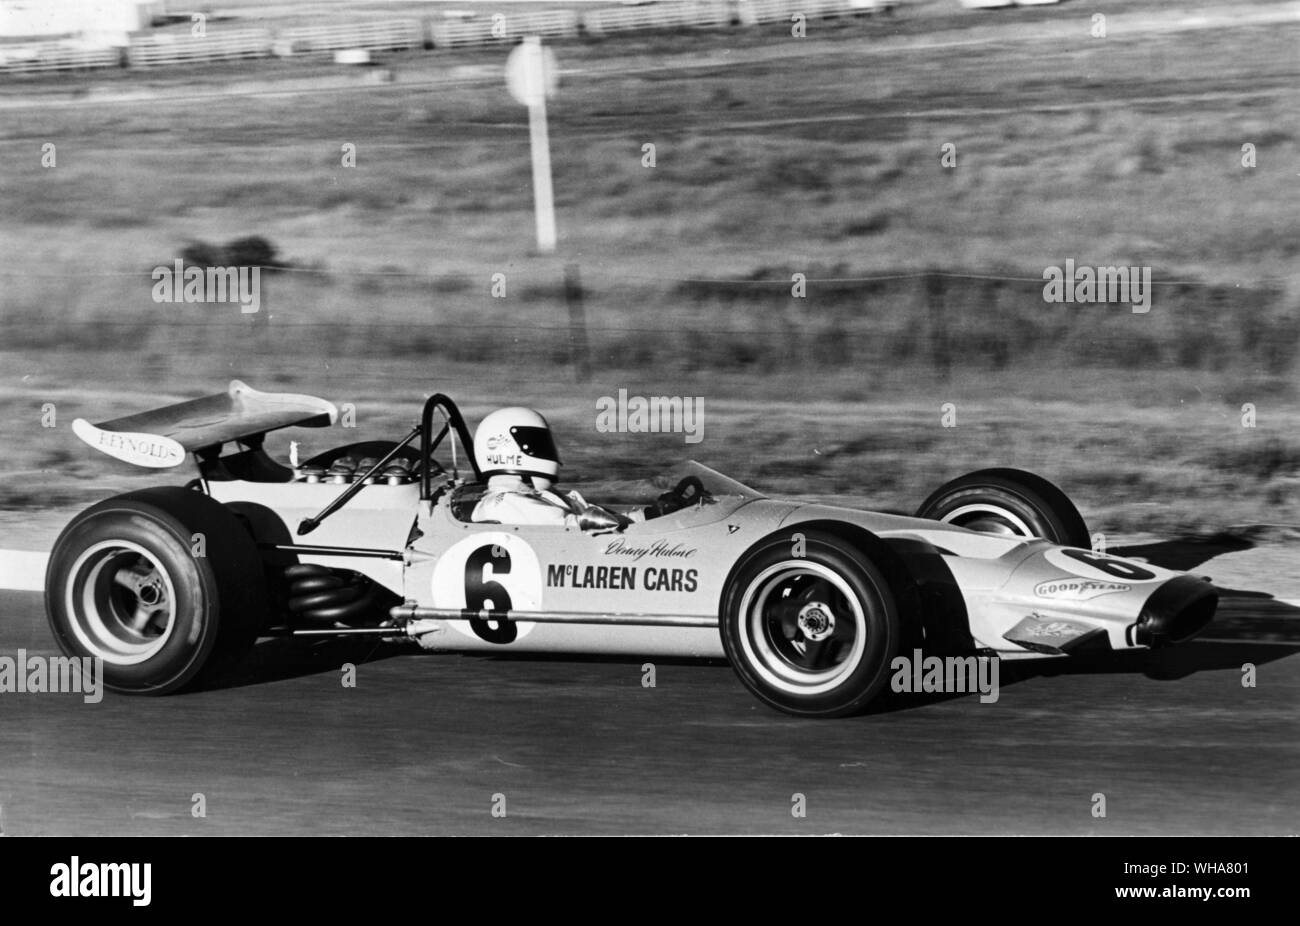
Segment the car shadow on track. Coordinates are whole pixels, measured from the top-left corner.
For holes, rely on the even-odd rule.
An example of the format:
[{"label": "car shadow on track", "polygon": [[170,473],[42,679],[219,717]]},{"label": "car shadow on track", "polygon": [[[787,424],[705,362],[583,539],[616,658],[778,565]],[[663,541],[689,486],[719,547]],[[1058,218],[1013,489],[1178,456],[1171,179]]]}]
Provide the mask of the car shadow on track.
[{"label": "car shadow on track", "polygon": [[358,665],[396,658],[445,658],[453,655],[490,662],[523,663],[545,662],[642,665],[651,661],[657,666],[673,665],[728,668],[726,660],[713,658],[645,656],[618,654],[570,654],[513,652],[507,653],[483,652],[459,653],[426,651],[409,642],[358,638],[323,639],[307,643],[300,639],[279,637],[266,639],[258,643],[244,661],[208,690],[248,687],[332,672],[336,674],[345,663]]},{"label": "car shadow on track", "polygon": [[1251,549],[1256,546],[1255,542],[1239,533],[1223,532],[1209,536],[1184,538],[1108,548],[1107,552],[1120,557],[1143,560],[1160,567],[1177,571],[1190,571],[1219,555]]},{"label": "car shadow on track", "polygon": [[329,672],[338,672],[345,663],[360,665],[418,652],[412,647],[397,643],[361,638],[322,639],[308,643],[302,640],[282,637],[263,640],[256,645],[245,659],[209,690],[235,688],[265,684]]}]

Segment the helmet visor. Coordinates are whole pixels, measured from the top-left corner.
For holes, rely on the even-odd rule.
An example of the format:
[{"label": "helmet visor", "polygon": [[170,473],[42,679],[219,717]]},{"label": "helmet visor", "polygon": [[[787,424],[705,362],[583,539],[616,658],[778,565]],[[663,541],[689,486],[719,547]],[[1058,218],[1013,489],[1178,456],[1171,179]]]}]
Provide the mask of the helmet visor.
[{"label": "helmet visor", "polygon": [[523,452],[535,458],[552,461],[558,464],[561,462],[556,449],[551,431],[547,428],[534,426],[515,426],[510,429],[511,436]]}]

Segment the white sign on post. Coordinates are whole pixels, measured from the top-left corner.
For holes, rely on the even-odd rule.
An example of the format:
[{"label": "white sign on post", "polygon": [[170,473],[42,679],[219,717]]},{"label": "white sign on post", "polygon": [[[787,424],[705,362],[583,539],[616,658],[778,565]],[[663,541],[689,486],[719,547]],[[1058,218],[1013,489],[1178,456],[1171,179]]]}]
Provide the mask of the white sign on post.
[{"label": "white sign on post", "polygon": [[536,219],[537,244],[540,253],[549,254],[555,251],[557,241],[546,113],[546,100],[554,96],[558,83],[558,70],[553,53],[542,45],[539,37],[529,36],[509,54],[506,65],[506,78],[509,91],[516,100],[529,108],[529,118]]}]

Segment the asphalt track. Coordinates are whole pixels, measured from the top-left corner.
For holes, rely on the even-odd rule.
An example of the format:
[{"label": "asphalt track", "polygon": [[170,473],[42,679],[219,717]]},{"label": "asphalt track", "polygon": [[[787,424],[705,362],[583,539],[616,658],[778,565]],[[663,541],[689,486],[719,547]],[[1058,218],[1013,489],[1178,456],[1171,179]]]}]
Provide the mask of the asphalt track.
[{"label": "asphalt track", "polygon": [[[983,705],[977,695],[889,695],[873,713],[847,720],[812,722],[785,717],[757,704],[720,662],[659,661],[655,688],[642,687],[642,659],[501,658],[426,654],[412,646],[272,640],[260,643],[245,673],[223,689],[161,699],[107,697],[89,705],[78,694],[0,694],[0,818],[6,834],[371,834],[822,833],[1293,834],[1300,830],[1300,609],[1256,590],[1232,591],[1203,639],[1158,655],[1136,654],[1092,664],[1002,667],[1000,699]],[[0,653],[54,653],[38,593],[0,592]],[[1214,545],[1158,544],[1125,552],[1212,575]],[[357,663],[356,688],[342,687],[340,666]],[[1257,687],[1242,687],[1242,664],[1257,666]],[[1105,794],[1106,817],[1093,817],[1095,794]],[[792,815],[796,793],[806,800],[806,817]],[[204,795],[206,817],[191,814],[197,794]],[[493,816],[494,795],[504,795],[505,816]]]}]

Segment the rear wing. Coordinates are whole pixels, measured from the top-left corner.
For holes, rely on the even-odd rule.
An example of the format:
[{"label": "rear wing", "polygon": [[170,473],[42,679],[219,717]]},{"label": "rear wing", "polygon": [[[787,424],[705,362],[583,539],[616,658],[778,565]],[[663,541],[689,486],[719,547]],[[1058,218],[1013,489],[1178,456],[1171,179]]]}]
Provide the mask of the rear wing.
[{"label": "rear wing", "polygon": [[332,403],[309,395],[260,392],[234,379],[226,392],[191,400],[93,425],[80,417],[73,422],[72,431],[84,442],[112,457],[136,465],[154,468],[169,468],[184,462],[187,453],[216,448],[230,441],[252,442],[271,431],[288,427],[327,427],[337,422],[338,410]]}]

